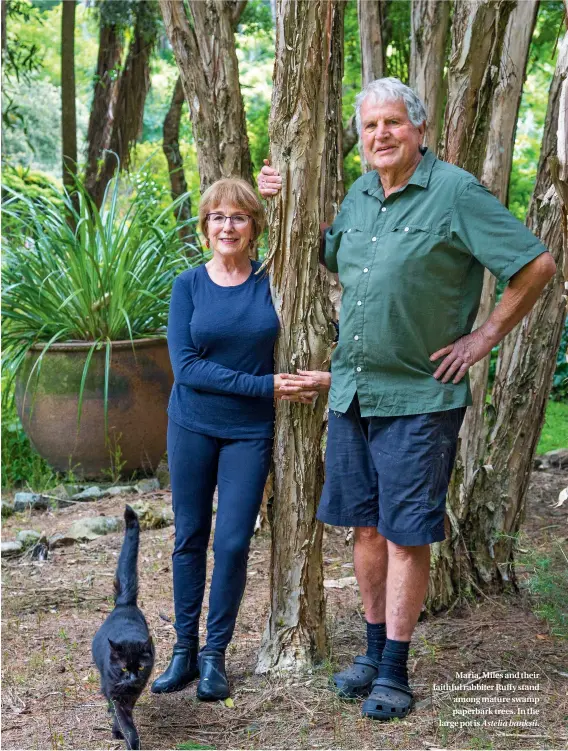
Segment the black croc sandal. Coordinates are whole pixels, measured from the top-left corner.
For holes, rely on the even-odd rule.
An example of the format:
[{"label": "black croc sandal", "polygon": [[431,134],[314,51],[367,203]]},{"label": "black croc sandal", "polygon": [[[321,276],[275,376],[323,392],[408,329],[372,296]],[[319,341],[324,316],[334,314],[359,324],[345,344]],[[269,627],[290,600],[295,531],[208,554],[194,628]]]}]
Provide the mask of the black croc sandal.
[{"label": "black croc sandal", "polygon": [[372,685],[378,674],[378,662],[367,656],[362,655],[354,658],[352,665],[343,671],[336,673],[332,676],[332,686],[340,698],[351,699],[363,698],[369,695]]},{"label": "black croc sandal", "polygon": [[373,681],[371,693],[362,706],[362,716],[382,721],[386,721],[396,718],[402,718],[406,717],[412,708],[413,698],[413,693],[409,687],[386,678],[378,678]]}]

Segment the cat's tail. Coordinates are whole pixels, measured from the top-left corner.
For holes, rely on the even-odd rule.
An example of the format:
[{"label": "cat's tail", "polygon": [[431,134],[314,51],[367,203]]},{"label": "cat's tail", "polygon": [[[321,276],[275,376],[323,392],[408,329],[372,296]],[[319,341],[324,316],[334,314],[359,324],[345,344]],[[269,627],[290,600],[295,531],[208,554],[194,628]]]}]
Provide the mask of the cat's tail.
[{"label": "cat's tail", "polygon": [[136,605],[138,589],[137,561],[138,553],[140,527],[137,515],[130,506],[126,504],[124,513],[125,525],[125,535],[118,563],[114,581],[115,605]]}]

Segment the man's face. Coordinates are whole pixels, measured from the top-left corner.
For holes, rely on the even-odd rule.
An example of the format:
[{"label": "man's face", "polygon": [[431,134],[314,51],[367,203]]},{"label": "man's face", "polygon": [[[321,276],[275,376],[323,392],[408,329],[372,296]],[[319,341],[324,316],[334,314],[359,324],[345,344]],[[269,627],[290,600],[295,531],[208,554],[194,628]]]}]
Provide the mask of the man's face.
[{"label": "man's face", "polygon": [[380,103],[373,103],[372,97],[368,97],[361,103],[361,135],[365,157],[372,168],[381,172],[399,172],[416,163],[423,138],[425,128],[424,124],[417,127],[410,122],[404,102],[400,100],[388,101]]}]

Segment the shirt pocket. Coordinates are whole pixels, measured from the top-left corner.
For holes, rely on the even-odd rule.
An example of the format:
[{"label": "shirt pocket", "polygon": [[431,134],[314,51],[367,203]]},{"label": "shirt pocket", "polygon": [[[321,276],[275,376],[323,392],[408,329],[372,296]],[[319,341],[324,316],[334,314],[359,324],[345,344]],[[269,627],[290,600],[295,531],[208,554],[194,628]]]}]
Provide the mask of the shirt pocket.
[{"label": "shirt pocket", "polygon": [[380,245],[381,257],[391,265],[394,272],[403,274],[406,279],[414,275],[419,276],[421,288],[430,287],[451,276],[454,264],[445,237],[428,226],[422,226],[414,224],[400,224],[393,227],[379,239]]},{"label": "shirt pocket", "polygon": [[372,236],[370,231],[357,226],[351,225],[344,229],[341,240],[337,257],[338,267],[340,276],[348,273],[353,270],[359,270],[364,264],[368,262],[368,251]]}]

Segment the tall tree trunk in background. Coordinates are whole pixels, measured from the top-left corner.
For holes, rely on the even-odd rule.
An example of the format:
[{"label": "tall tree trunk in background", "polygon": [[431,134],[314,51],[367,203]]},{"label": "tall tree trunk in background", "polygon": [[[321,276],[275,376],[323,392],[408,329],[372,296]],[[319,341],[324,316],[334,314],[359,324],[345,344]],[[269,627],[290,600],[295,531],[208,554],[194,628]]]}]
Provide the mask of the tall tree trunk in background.
[{"label": "tall tree trunk in background", "polygon": [[202,192],[220,177],[240,177],[253,184],[252,166],[246,129],[245,113],[240,87],[238,66],[233,29],[240,6],[227,0],[188,0],[193,23],[189,22],[183,3],[176,0],[159,0],[166,29],[178,66],[186,99],[189,107],[197,153]]},{"label": "tall tree trunk in background", "polygon": [[0,43],[2,63],[4,59],[7,48],[7,14],[10,0],[5,0],[5,2],[0,3]]},{"label": "tall tree trunk in background", "polygon": [[[384,76],[385,66],[386,41],[384,37],[384,22],[386,10],[386,0],[357,0],[357,8],[361,50],[361,62],[362,86],[364,87],[370,82]],[[354,115],[348,124],[346,136],[351,143],[353,132],[356,136],[355,143],[358,138]],[[359,144],[361,167],[363,174],[369,170],[361,144]],[[344,156],[348,153],[344,151]]]},{"label": "tall tree trunk in background", "polygon": [[[568,36],[564,41],[551,87],[537,179],[528,214],[527,225],[551,251],[558,265],[557,272],[529,314],[505,339],[501,347],[491,402],[486,409],[485,434],[476,468],[466,467],[470,473],[468,486],[458,487],[464,476],[464,462],[460,461],[452,481],[449,508],[453,534],[448,542],[435,547],[436,564],[431,577],[431,603],[435,608],[448,606],[462,590],[477,589],[497,590],[515,574],[512,566],[515,549],[515,537],[523,519],[529,478],[550,389],[565,315],[565,302],[562,298],[563,286],[563,258],[566,247],[566,208],[559,199],[560,190],[554,190],[549,166],[551,156],[568,133],[556,133],[557,127],[561,84],[568,74]],[[568,201],[568,184],[564,183],[563,188]]]},{"label": "tall tree trunk in background", "polygon": [[517,122],[530,45],[535,25],[539,0],[521,0],[510,14],[505,35],[500,63],[498,83],[491,104],[491,117],[484,161],[480,180],[503,204],[508,205],[508,194]]},{"label": "tall tree trunk in background", "polygon": [[411,11],[411,43],[409,83],[425,104],[428,115],[424,144],[436,154],[441,133],[443,106],[445,97],[444,78],[445,53],[449,25],[450,3],[446,0],[412,0]]},{"label": "tall tree trunk in background", "polygon": [[116,154],[120,161],[120,170],[128,170],[132,147],[141,134],[145,102],[150,86],[150,59],[157,35],[157,26],[152,21],[154,11],[151,0],[140,0],[137,5],[137,17],[134,33],[130,43],[123,71],[120,77],[114,110],[114,119],[110,138],[109,149],[113,154],[107,153],[91,194],[99,207],[102,202],[105,190],[117,167]]},{"label": "tall tree trunk in background", "polygon": [[[342,87],[344,62],[343,57],[344,22],[346,0],[337,0],[333,7],[331,16],[326,65],[328,72],[324,80],[324,99],[326,108],[325,123],[326,140],[324,148],[324,160],[320,185],[320,199],[321,221],[330,224],[334,221],[344,196],[343,165]],[[341,301],[341,288],[338,275],[326,270],[329,283],[330,295],[334,318],[338,320]]]},{"label": "tall tree trunk in background", "polygon": [[114,111],[118,90],[119,75],[118,70],[121,60],[123,48],[122,33],[115,25],[105,23],[104,16],[101,10],[99,38],[99,47],[94,89],[87,135],[87,147],[85,177],[85,185],[88,191],[92,193],[96,184],[100,161],[104,150],[109,147],[114,117]]},{"label": "tall tree trunk in background", "polygon": [[452,25],[452,44],[448,75],[448,95],[445,113],[443,158],[448,162],[456,164],[480,178],[485,155],[493,96],[498,83],[503,43],[509,15],[517,3],[513,0],[456,0]]},{"label": "tall tree trunk in background", "polygon": [[[185,100],[180,76],[177,78],[169,109],[164,120],[163,129],[163,150],[167,160],[171,189],[171,194],[173,201],[187,192],[187,186],[179,144],[179,130],[183,105]],[[179,231],[181,238],[186,244],[186,252],[189,257],[196,257],[201,255],[201,250],[197,236],[190,226],[182,226]],[[191,199],[188,193],[186,198],[179,206],[176,211],[176,218],[183,223],[192,217]]]},{"label": "tall tree trunk in background", "polygon": [[386,4],[386,0],[357,0],[357,7],[360,37],[361,51],[362,86],[366,86],[370,82],[384,76],[386,51],[383,36],[383,22]]},{"label": "tall tree trunk in background", "polygon": [[[509,17],[500,65],[499,78],[491,106],[491,117],[486,152],[481,174],[481,182],[506,206],[507,201],[516,127],[530,44],[536,19],[538,0],[525,0],[518,4]],[[467,411],[460,435],[459,462],[462,472],[459,506],[460,511],[467,507],[469,495],[484,453],[486,436],[484,421],[490,359],[489,355],[469,369],[473,404]],[[473,328],[477,328],[485,322],[494,308],[496,293],[496,278],[485,269],[481,302]]]},{"label": "tall tree trunk in background", "polygon": [[[548,163],[541,160],[534,193],[529,208],[527,225],[549,249],[557,262],[557,272],[529,314],[505,339],[502,345],[489,411],[487,447],[473,486],[467,517],[462,521],[467,532],[459,551],[460,559],[470,570],[475,583],[480,587],[498,589],[503,583],[514,578],[514,557],[516,550],[516,535],[524,518],[527,491],[535,452],[542,427],[566,314],[566,303],[563,293],[567,247],[568,181],[557,178],[555,187],[551,168],[557,160],[549,158]],[[568,35],[562,45],[550,94],[542,152],[549,154],[568,139],[566,124],[557,131],[561,86],[568,83]]]},{"label": "tall tree trunk in background", "polygon": [[[444,158],[480,177],[483,169],[486,145],[489,138],[493,102],[499,85],[505,35],[510,14],[516,5],[509,0],[457,0],[452,23],[451,56],[448,71],[448,92],[445,115]],[[464,534],[461,524],[464,501],[464,466],[461,436],[466,435],[468,448],[479,439],[469,426],[471,421],[479,433],[481,421],[477,416],[484,408],[478,404],[469,410],[473,415],[466,415],[458,446],[456,462],[447,498],[447,511],[452,531],[450,539],[432,546],[432,566],[428,599],[433,608],[447,605],[448,585],[452,575],[447,568],[452,565],[456,537]],[[462,576],[467,578],[468,572],[463,570]]]},{"label": "tall tree trunk in background", "polygon": [[75,49],[74,40],[76,4],[75,0],[67,0],[62,6],[61,47],[61,91],[62,113],[62,163],[63,183],[68,189],[72,189],[74,185],[74,178],[77,174],[77,136],[76,113],[75,62]]},{"label": "tall tree trunk in background", "polygon": [[[336,0],[314,0],[310,2],[277,0],[276,54],[270,128],[272,162],[283,178],[282,192],[269,203],[269,231],[271,279],[274,300],[282,325],[276,349],[276,373],[293,368],[320,369],[329,358],[332,338],[331,311],[325,274],[320,271],[318,263],[321,171],[326,142],[326,113],[330,113],[325,97],[332,87],[328,79],[334,66],[328,61],[334,13],[338,10]],[[325,653],[325,612],[321,548],[322,525],[315,522],[315,513],[323,482],[321,447],[325,401],[320,397],[313,406],[280,401],[277,408],[274,457],[275,468],[272,543],[270,612],[259,653],[257,672],[274,669],[300,670]]]}]

